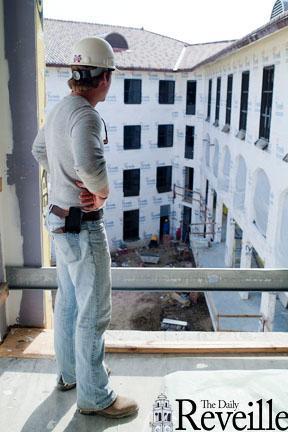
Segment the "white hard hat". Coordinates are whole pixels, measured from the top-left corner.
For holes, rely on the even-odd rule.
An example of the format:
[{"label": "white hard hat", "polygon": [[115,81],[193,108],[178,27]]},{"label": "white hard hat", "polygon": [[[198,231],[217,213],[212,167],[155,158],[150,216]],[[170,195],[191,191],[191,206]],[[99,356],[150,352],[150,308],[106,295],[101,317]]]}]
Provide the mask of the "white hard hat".
[{"label": "white hard hat", "polygon": [[92,66],[115,70],[116,69],[115,64],[114,53],[112,48],[110,44],[105,40],[101,38],[97,37],[88,37],[83,39],[82,39],[75,44],[73,48],[73,53],[71,65],[80,66]]}]

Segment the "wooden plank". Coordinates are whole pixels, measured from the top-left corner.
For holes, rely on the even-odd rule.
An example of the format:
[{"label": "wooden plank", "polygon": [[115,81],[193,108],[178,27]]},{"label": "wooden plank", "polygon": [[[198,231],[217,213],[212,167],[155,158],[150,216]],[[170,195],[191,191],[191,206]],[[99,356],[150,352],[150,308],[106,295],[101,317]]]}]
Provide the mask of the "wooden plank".
[{"label": "wooden plank", "polygon": [[129,332],[109,331],[106,340],[106,348],[108,352],[159,353],[200,354],[247,353],[288,353],[288,337],[287,333],[283,333],[225,332]]},{"label": "wooden plank", "polygon": [[45,290],[44,293],[44,310],[45,328],[48,329],[52,329],[53,327],[53,314],[52,295],[52,291],[50,290]]},{"label": "wooden plank", "polygon": [[8,283],[0,283],[0,305],[4,304],[6,301],[9,295]]},{"label": "wooden plank", "polygon": [[[288,354],[288,333],[268,333],[212,332],[156,332],[126,331],[108,330],[105,334],[106,348],[106,352],[117,353],[162,354],[166,353],[181,354],[281,354]],[[53,339],[53,330],[48,329],[26,328],[13,328],[5,340],[0,346],[0,357],[37,358],[54,358]]]},{"label": "wooden plank", "polygon": [[53,337],[53,330],[40,329],[36,328],[12,328],[2,344],[0,346],[0,357],[34,358],[54,358]]}]

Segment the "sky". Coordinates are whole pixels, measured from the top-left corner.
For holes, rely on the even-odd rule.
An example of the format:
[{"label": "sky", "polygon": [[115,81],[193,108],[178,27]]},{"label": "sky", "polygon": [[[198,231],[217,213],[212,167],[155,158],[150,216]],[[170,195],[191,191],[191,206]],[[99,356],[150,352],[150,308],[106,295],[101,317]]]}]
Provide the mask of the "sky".
[{"label": "sky", "polygon": [[67,20],[93,22],[103,24],[109,24],[140,28],[171,37],[185,42],[192,43],[237,39],[242,37],[269,21],[271,13],[275,0],[165,0],[146,0],[142,1],[131,0],[44,0],[44,17]]}]

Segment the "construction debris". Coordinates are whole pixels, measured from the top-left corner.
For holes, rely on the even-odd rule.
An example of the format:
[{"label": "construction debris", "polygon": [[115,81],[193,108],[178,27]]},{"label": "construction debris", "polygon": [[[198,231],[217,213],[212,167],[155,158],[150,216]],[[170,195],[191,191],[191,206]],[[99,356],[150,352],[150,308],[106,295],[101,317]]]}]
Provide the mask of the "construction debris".
[{"label": "construction debris", "polygon": [[170,293],[150,292],[140,292],[112,291],[112,298],[113,305],[112,310],[112,318],[109,329],[128,330],[155,331],[161,331],[161,323],[163,319],[180,320],[188,323],[187,331],[213,331],[213,327],[207,306],[204,294],[200,291],[197,306],[183,307],[177,302],[171,298]]},{"label": "construction debris", "polygon": [[189,299],[191,300],[192,304],[196,304],[198,303],[199,293],[200,292],[190,292],[189,295]]},{"label": "construction debris", "polygon": [[143,263],[147,263],[158,264],[160,259],[160,258],[159,254],[141,254],[139,255]]},{"label": "construction debris", "polygon": [[178,320],[164,318],[161,323],[161,330],[168,331],[184,331],[188,329],[188,324],[186,321],[182,321]]},{"label": "construction debris", "polygon": [[189,307],[191,303],[190,304],[189,293],[181,293],[173,292],[170,294],[172,299],[176,300],[182,307]]},{"label": "construction debris", "polygon": [[[168,292],[162,295],[154,293],[149,295],[142,293],[126,293],[122,299],[122,293],[114,293],[114,308],[117,297],[117,302],[125,304],[127,315],[127,322],[130,316],[130,323],[123,324],[130,328],[156,330],[160,328],[163,330],[189,330],[189,326],[193,324],[193,329],[198,328],[202,328],[203,323],[198,323],[197,317],[202,306],[198,300],[198,295],[200,295],[201,301],[205,303],[200,293],[194,292]],[[187,245],[180,241],[171,239],[168,234],[164,234],[159,245],[158,236],[154,235],[149,239],[138,243],[124,243],[115,251],[111,253],[112,263],[112,267],[154,267],[155,265],[159,267],[180,268],[191,268],[195,267],[194,257],[191,251]],[[209,319],[204,325],[210,328],[210,324]],[[197,308],[192,307],[197,304]],[[129,302],[126,301],[129,296]]]}]

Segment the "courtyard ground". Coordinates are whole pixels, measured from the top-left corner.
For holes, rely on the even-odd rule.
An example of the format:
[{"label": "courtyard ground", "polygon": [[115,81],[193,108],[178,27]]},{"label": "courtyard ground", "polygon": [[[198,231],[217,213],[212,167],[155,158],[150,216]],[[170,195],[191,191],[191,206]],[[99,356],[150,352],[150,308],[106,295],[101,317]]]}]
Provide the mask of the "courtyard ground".
[{"label": "courtyard ground", "polygon": [[[185,321],[189,324],[187,330],[194,331],[213,331],[213,328],[206,302],[204,294],[192,292],[187,294],[178,292],[173,293],[145,292],[122,292],[114,291],[112,295],[112,317],[109,329],[159,331],[161,328],[161,322],[163,318]],[[161,244],[157,247],[150,249],[147,245],[135,244],[111,253],[113,267],[195,267],[194,258],[190,251],[185,244],[178,242],[168,242],[165,244]],[[159,254],[159,260],[158,264],[143,263],[141,256],[146,254],[154,256]]]}]

